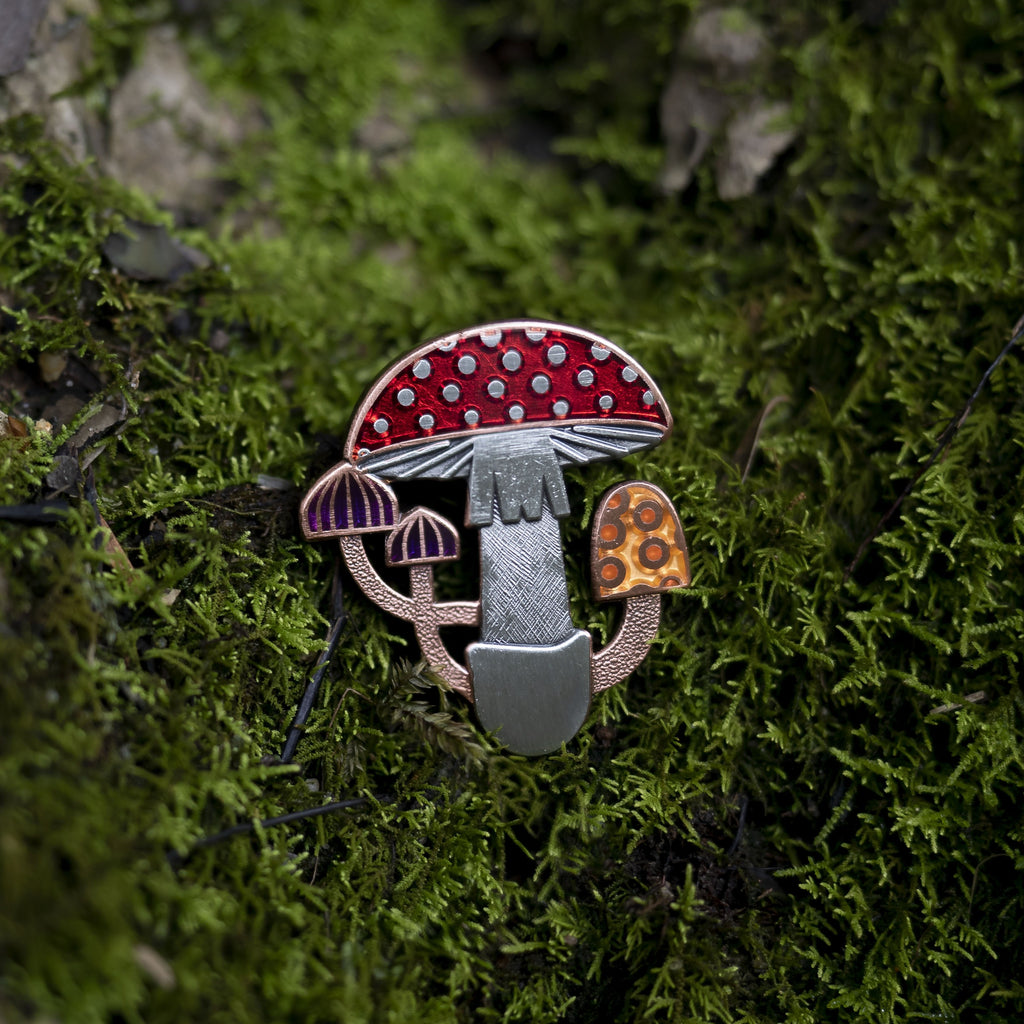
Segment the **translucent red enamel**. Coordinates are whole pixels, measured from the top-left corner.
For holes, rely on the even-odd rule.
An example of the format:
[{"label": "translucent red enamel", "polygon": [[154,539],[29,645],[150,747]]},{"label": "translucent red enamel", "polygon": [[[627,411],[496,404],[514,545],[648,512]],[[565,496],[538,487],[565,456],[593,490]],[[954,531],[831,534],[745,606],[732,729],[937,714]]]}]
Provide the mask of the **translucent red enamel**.
[{"label": "translucent red enamel", "polygon": [[[407,359],[377,394],[359,430],[350,456],[356,458],[362,449],[373,451],[392,444],[458,431],[504,426],[516,421],[509,413],[517,405],[524,413],[518,421],[524,424],[560,422],[577,418],[619,419],[623,418],[666,425],[665,411],[656,403],[647,406],[642,398],[651,386],[636,367],[610,351],[602,360],[592,355],[592,341],[561,330],[548,329],[541,341],[531,341],[524,329],[505,329],[497,346],[484,345],[478,332],[465,338],[447,352],[439,349]],[[567,351],[562,364],[553,366],[547,353],[558,344]],[[521,366],[515,370],[505,369],[503,358],[513,350],[521,356]],[[424,358],[431,364],[428,377],[416,377],[412,369]],[[476,365],[470,374],[459,372],[459,359],[471,355]],[[503,394],[495,399],[487,391],[488,383],[498,380],[504,385]],[[531,382],[540,374],[549,382],[546,392],[538,393]],[[459,397],[452,403],[442,393],[450,384],[458,385]],[[582,370],[593,373],[593,384],[584,387],[577,379]],[[398,393],[409,390],[415,395],[411,405],[401,405]],[[567,402],[570,411],[562,417],[553,410],[559,401]],[[418,421],[426,414],[433,418],[433,426],[424,429]],[[471,425],[464,418],[469,409],[478,413],[478,421]],[[610,396],[613,403],[610,409],[600,407],[601,396]],[[637,373],[634,381],[625,380],[622,371]],[[504,362],[516,365],[514,355]]]}]

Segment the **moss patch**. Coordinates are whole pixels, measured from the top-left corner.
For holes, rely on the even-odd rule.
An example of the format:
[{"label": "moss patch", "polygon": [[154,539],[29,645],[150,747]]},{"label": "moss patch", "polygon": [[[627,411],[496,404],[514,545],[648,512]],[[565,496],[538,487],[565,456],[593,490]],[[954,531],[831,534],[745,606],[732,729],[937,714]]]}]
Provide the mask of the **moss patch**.
[{"label": "moss patch", "polygon": [[[224,4],[181,27],[194,66],[218,95],[255,101],[263,116],[224,168],[232,191],[217,215],[186,225],[92,170],[67,164],[25,117],[3,124],[0,178],[0,409],[33,422],[68,393],[83,403],[54,432],[0,440],[0,501],[17,506],[51,498],[58,453],[85,467],[60,497],[71,509],[58,525],[0,519],[0,1015],[10,1020],[679,1021],[1014,1021],[1024,1011],[1020,799],[1024,754],[1019,652],[1024,599],[1020,356],[1007,358],[951,445],[848,579],[845,567],[1002,346],[1024,305],[1019,247],[1022,23],[1009,4],[749,5],[764,20],[776,57],[746,87],[794,104],[800,139],[750,198],[719,201],[708,166],[680,198],[660,196],[657,105],[690,4],[410,3]],[[507,756],[464,727],[470,712],[407,668],[412,638],[349,588],[350,623],[298,753],[302,768],[272,763],[326,633],[333,554],[300,540],[296,511],[303,488],[330,462],[361,392],[387,362],[434,333],[520,313],[577,322],[624,344],[657,378],[678,422],[674,437],[629,468],[665,488],[679,506],[693,556],[694,588],[667,601],[661,635],[636,676],[597,701],[589,722],[565,752],[533,761]],[[103,255],[103,242],[130,219],[164,223],[211,261],[173,283],[127,279]],[[103,2],[83,93],[96,111],[170,7]],[[235,824],[364,794],[366,806],[189,851],[200,838]],[[612,621],[586,597],[584,525],[565,526],[575,620],[602,637]],[[744,481],[730,457],[761,408],[782,393]],[[623,467],[603,465],[569,475],[573,500],[588,510]],[[119,410],[117,429],[70,452],[64,445],[103,404]],[[40,377],[39,353],[69,353],[66,371],[49,384]],[[108,549],[112,532],[134,568]]]}]

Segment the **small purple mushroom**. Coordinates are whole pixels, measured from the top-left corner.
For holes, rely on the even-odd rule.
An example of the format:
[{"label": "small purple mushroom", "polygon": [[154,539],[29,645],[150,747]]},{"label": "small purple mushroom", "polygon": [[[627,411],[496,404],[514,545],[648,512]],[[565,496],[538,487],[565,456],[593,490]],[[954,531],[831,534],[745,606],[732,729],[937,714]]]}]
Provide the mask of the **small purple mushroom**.
[{"label": "small purple mushroom", "polygon": [[397,498],[389,485],[343,462],[329,471],[317,481],[302,501],[300,515],[303,532],[307,540],[313,540],[388,530],[393,528],[399,517]]},{"label": "small purple mushroom", "polygon": [[386,563],[390,566],[408,566],[433,564],[456,560],[459,556],[459,540],[456,528],[441,516],[424,507],[416,507],[402,517],[401,522],[387,537],[385,552]]}]

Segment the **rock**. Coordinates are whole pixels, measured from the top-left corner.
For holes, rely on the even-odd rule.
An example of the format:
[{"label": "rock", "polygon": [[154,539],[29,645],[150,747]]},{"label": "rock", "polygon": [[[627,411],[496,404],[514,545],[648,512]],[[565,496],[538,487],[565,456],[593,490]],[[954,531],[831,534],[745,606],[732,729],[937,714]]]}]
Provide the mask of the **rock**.
[{"label": "rock", "polygon": [[764,29],[751,14],[739,7],[710,8],[696,15],[680,43],[680,53],[689,59],[708,64],[719,79],[735,77],[736,73],[749,68],[766,51],[767,41]]},{"label": "rock", "polygon": [[163,225],[150,225],[131,220],[127,220],[128,231],[112,233],[103,244],[103,253],[116,268],[129,277],[141,280],[174,281],[191,270],[209,265],[209,258],[199,251],[182,243],[173,237]]},{"label": "rock", "polygon": [[123,419],[121,410],[117,407],[110,405],[104,405],[77,430],[68,443],[73,449],[83,449],[95,439],[99,439],[112,431]]},{"label": "rock", "polygon": [[661,121],[666,153],[659,183],[663,191],[670,194],[681,192],[689,185],[694,171],[704,156],[714,135],[723,123],[729,108],[728,98],[717,90],[703,86],[695,77],[685,73],[673,74],[661,98]]},{"label": "rock", "polygon": [[68,357],[66,352],[42,352],[38,358],[38,362],[42,379],[47,383],[53,383],[60,379],[67,367]]},{"label": "rock", "polygon": [[5,27],[0,34],[0,77],[10,75],[23,69],[29,56],[32,40],[47,6],[46,0],[5,0],[1,19]]},{"label": "rock", "polygon": [[696,15],[679,43],[676,64],[661,98],[660,118],[665,147],[665,160],[658,184],[668,194],[682,192],[690,183],[697,167],[725,127],[721,151],[716,162],[716,184],[721,199],[734,199],[752,193],[759,179],[798,135],[795,128],[784,122],[790,110],[786,104],[773,104],[741,91],[742,83],[771,57],[765,30],[751,15],[739,8],[710,8]]},{"label": "rock", "polygon": [[215,101],[201,82],[191,73],[185,52],[173,28],[166,26],[150,30],[138,63],[114,91],[110,106],[110,148],[105,169],[124,184],[141,189],[166,205],[198,213],[210,208],[219,198],[218,166],[223,153],[241,140],[245,130],[240,120],[222,103]]},{"label": "rock", "polygon": [[409,128],[401,124],[386,110],[380,110],[366,119],[356,128],[355,141],[358,146],[376,157],[382,156],[408,148],[413,138]]},{"label": "rock", "polygon": [[773,166],[780,154],[790,146],[798,134],[790,122],[791,110],[789,104],[756,102],[747,110],[737,115],[728,126],[724,148],[716,163],[716,183],[721,199],[733,199],[752,194],[760,178]]},{"label": "rock", "polygon": [[65,395],[52,405],[46,407],[43,411],[43,417],[54,424],[58,428],[65,426],[72,421],[79,411],[83,408],[85,403],[79,398],[72,395]]},{"label": "rock", "polygon": [[54,460],[53,468],[45,478],[45,483],[53,492],[48,496],[52,497],[69,491],[76,486],[82,479],[78,459],[70,455],[57,455]]},{"label": "rock", "polygon": [[[20,71],[3,80],[4,94],[0,101],[0,119],[28,114],[42,117],[44,124],[44,133],[61,147],[72,160],[81,161],[99,149],[100,129],[96,117],[88,111],[82,98],[75,96],[54,97],[76,85],[91,57],[91,48],[86,16],[96,13],[94,5],[86,0],[65,0],[65,3],[53,2],[37,29],[32,44],[31,54]],[[0,32],[0,39],[6,39],[6,26]],[[25,0],[15,0],[16,7]]]}]

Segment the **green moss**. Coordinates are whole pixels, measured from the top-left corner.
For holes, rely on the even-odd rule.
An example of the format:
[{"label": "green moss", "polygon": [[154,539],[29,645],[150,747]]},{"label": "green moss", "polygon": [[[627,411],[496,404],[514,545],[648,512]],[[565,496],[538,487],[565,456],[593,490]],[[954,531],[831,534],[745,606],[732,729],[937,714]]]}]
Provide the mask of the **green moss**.
[{"label": "green moss", "polygon": [[[94,377],[93,402],[56,436],[0,441],[0,500],[11,505],[43,499],[55,451],[102,400],[125,405],[126,424],[93,462],[100,510],[136,566],[127,574],[78,492],[62,525],[0,525],[0,1015],[12,1020],[679,1021],[1013,1021],[1024,1011],[1020,801],[1024,756],[1019,657],[1024,543],[1019,355],[1010,354],[957,436],[848,579],[846,566],[1004,343],[1024,303],[1019,247],[1022,23],[1010,4],[893,4],[880,25],[854,5],[749,6],[768,26],[777,60],[747,86],[794,102],[801,138],[752,197],[718,201],[709,169],[677,200],[658,195],[657,102],[691,4],[492,3],[226,5],[199,16],[185,37],[195,65],[218,93],[254,96],[266,117],[230,161],[234,191],[218,218],[183,232],[213,262],[172,284],[127,280],[102,256],[102,241],[128,217],[171,224],[147,199],[59,158],[26,119],[2,126],[0,407],[43,402],[34,360],[40,351],[69,351]],[[349,625],[299,751],[302,771],[272,765],[327,628],[332,553],[300,541],[295,517],[300,490],[330,461],[360,393],[388,361],[433,333],[519,312],[576,321],[620,341],[653,372],[677,418],[673,438],[643,458],[568,474],[581,512],[626,471],[664,486],[680,508],[694,560],[694,587],[666,601],[662,633],[633,679],[596,701],[589,723],[565,752],[530,762],[489,747],[463,705],[400,666],[415,656],[410,635],[348,587]],[[88,101],[97,108],[165,9],[108,1],[98,22]],[[318,802],[369,795],[369,805],[189,851],[202,836]],[[586,596],[585,525],[565,524],[574,618],[603,638],[615,620]],[[500,80],[498,105],[480,104],[466,54],[505,41],[526,56]],[[537,161],[492,139],[519,116],[553,134],[559,160]],[[766,402],[782,393],[745,481],[729,458]],[[386,153],[355,144],[369,117],[388,117],[406,140]],[[259,473],[292,480],[294,492],[261,491]]]}]

